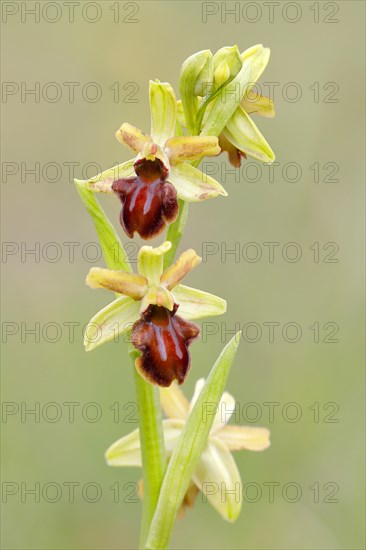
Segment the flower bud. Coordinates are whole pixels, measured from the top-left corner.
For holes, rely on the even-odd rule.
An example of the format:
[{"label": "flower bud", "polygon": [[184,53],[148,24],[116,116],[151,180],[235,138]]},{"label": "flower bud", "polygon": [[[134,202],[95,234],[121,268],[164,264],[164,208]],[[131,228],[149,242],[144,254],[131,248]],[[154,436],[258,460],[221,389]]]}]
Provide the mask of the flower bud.
[{"label": "flower bud", "polygon": [[213,57],[214,72],[215,80],[215,85],[220,85],[230,79],[230,80],[236,77],[240,70],[242,66],[242,61],[240,53],[238,48],[236,45],[231,47],[227,46],[220,49],[216,53]]},{"label": "flower bud", "polygon": [[230,76],[230,70],[229,66],[225,60],[222,60],[216,69],[214,73],[214,77],[215,83],[219,86],[228,80]]}]

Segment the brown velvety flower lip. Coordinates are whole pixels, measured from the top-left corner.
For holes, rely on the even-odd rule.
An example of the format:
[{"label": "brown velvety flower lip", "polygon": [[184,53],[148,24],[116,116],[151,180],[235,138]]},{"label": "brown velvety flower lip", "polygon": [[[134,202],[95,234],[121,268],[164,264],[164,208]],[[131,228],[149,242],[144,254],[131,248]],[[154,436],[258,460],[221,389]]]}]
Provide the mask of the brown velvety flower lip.
[{"label": "brown velvety flower lip", "polygon": [[178,207],[177,194],[173,185],[166,181],[168,171],[159,159],[151,160],[143,158],[135,163],[135,169],[136,177],[121,179],[113,183],[112,189],[119,197],[122,203],[120,222],[127,235],[132,238],[135,231],[144,239],[149,239],[162,232],[167,223],[172,223],[178,215]]},{"label": "brown velvety flower lip", "polygon": [[190,355],[187,347],[199,334],[198,326],[175,315],[178,306],[176,304],[172,312],[163,307],[154,305],[150,305],[139,320],[132,327],[132,343],[142,354],[136,361],[136,367],[142,375],[152,383],[165,387],[169,386],[176,379],[180,385],[185,379],[190,367]]}]

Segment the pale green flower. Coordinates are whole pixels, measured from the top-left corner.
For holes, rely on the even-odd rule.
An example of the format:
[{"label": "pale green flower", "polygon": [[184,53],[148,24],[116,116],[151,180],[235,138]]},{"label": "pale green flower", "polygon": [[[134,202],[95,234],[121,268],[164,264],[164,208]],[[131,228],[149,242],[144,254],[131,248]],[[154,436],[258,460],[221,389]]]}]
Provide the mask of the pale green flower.
[{"label": "pale green flower", "polygon": [[[229,521],[235,521],[240,513],[242,502],[242,483],[240,474],[231,452],[245,449],[255,451],[261,451],[269,447],[269,430],[264,428],[228,425],[228,421],[235,409],[235,399],[230,393],[224,392],[217,409],[206,447],[201,456],[193,476],[192,481],[198,490],[203,492],[206,498],[222,517]],[[165,448],[169,458],[183,430],[186,421],[204,385],[204,378],[197,381],[193,397],[189,404],[182,391],[174,384],[168,388],[160,388],[161,404],[167,419],[163,421]],[[110,446],[106,452],[107,463],[112,466],[142,466],[139,432],[138,428]],[[207,409],[202,410],[202,414],[215,414],[211,404],[207,402]],[[187,499],[192,501],[192,487],[190,487]]]}]

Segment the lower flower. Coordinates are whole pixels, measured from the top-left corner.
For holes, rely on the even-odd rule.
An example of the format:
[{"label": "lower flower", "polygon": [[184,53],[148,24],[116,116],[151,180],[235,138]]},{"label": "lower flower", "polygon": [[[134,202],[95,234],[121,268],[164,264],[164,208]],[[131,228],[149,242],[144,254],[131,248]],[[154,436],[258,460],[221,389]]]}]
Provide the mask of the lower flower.
[{"label": "lower flower", "polygon": [[[242,483],[241,476],[231,452],[241,450],[262,451],[268,448],[270,444],[270,433],[268,429],[260,427],[228,425],[227,422],[235,411],[236,401],[231,394],[225,391],[216,409],[207,409],[205,414],[214,414],[214,421],[208,439],[207,444],[192,475],[191,482],[183,499],[181,511],[188,506],[192,506],[198,492],[202,492],[207,500],[220,515],[227,521],[235,521],[238,517],[241,509],[242,499],[238,497]],[[192,401],[190,403],[176,384],[172,384],[169,388],[160,388],[160,394],[161,406],[167,418],[163,422],[164,441],[167,458],[169,459],[182,434],[187,419],[205,383],[204,378],[197,381]],[[110,445],[105,455],[107,463],[111,466],[142,466],[139,428]]]},{"label": "lower flower", "polygon": [[151,383],[166,387],[176,379],[180,385],[186,377],[190,367],[190,355],[187,347],[199,336],[199,329],[192,321],[202,318],[223,314],[226,310],[226,301],[209,293],[180,284],[182,279],[196,266],[202,261],[192,248],[184,252],[174,263],[164,270],[164,256],[171,248],[171,243],[167,241],[158,247],[154,248],[147,246],[141,247],[138,258],[138,273],[134,273],[100,268],[91,268],[86,281],[91,288],[103,288],[117,293],[119,297],[96,314],[86,327],[84,338],[85,347],[87,352],[108,341],[116,341],[119,335],[131,331],[132,344],[141,352],[135,363],[140,374]]}]

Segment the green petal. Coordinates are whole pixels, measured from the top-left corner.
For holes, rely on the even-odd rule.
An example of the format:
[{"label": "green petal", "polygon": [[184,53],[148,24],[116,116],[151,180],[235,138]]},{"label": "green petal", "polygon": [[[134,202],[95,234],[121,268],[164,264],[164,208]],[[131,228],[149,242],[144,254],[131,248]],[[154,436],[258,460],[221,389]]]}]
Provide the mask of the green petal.
[{"label": "green petal", "polygon": [[242,486],[240,474],[234,459],[228,449],[218,438],[210,437],[207,446],[203,452],[193,475],[193,480],[200,491],[206,495],[208,501],[225,520],[233,522],[237,519],[240,513],[242,502]]},{"label": "green petal", "polygon": [[131,298],[122,296],[111,303],[98,312],[90,321],[85,329],[84,338],[84,344],[86,351],[90,351],[104,343],[116,338],[121,334],[131,329],[133,323],[140,317],[139,310],[139,303]]},{"label": "green petal", "polygon": [[158,79],[155,82],[151,81],[149,90],[150,94],[151,126],[151,136],[153,141],[162,147],[164,146],[167,139],[173,136],[175,132],[176,114],[177,109],[175,93],[173,89],[169,83],[161,83]]},{"label": "green petal", "polygon": [[275,161],[275,156],[271,148],[254,123],[241,107],[238,107],[233,116],[228,123],[224,131],[224,135],[237,149],[258,160],[269,163]]},{"label": "green petal", "polygon": [[157,247],[147,246],[141,247],[138,257],[138,270],[139,274],[144,276],[148,280],[149,286],[160,285],[160,279],[163,272],[164,255],[170,250],[172,245],[169,241],[166,241]]},{"label": "green petal", "polygon": [[215,136],[177,136],[169,139],[166,143],[166,151],[168,152],[170,163],[173,165],[189,160],[196,160],[206,156],[215,156],[219,154],[221,150],[218,144],[218,138]]},{"label": "green petal", "polygon": [[182,163],[171,168],[168,178],[168,181],[174,185],[180,198],[186,201],[195,202],[215,197],[219,195],[227,196],[227,193],[223,187],[215,180],[211,177],[205,174],[198,169],[186,163]]},{"label": "green petal", "polygon": [[116,137],[119,142],[126,146],[130,148],[136,153],[140,151],[147,142],[151,142],[151,137],[143,132],[137,128],[133,126],[128,123],[123,123],[122,125],[116,133]]},{"label": "green petal", "polygon": [[171,290],[192,270],[201,263],[202,260],[193,249],[188,249],[180,255],[178,259],[166,269],[161,277],[161,282],[167,289]]},{"label": "green petal", "polygon": [[130,160],[108,169],[87,180],[75,180],[76,184],[94,192],[113,193],[112,184],[119,179],[135,176],[134,165],[134,159]]},{"label": "green petal", "polygon": [[224,314],[226,310],[227,305],[225,300],[209,293],[183,285],[179,285],[172,290],[176,303],[180,305],[176,314],[188,320],[194,320],[202,318]]},{"label": "green petal", "polygon": [[249,77],[250,87],[257,82],[264,71],[269,61],[270,55],[270,48],[264,48],[262,44],[258,44],[244,51],[241,55],[242,60],[244,65],[248,65],[250,68],[250,73]]},{"label": "green petal", "polygon": [[145,294],[148,288],[146,278],[140,275],[119,270],[113,270],[102,268],[91,268],[86,279],[86,284],[92,288],[100,288],[108,290],[131,297],[135,300],[141,300]]}]

